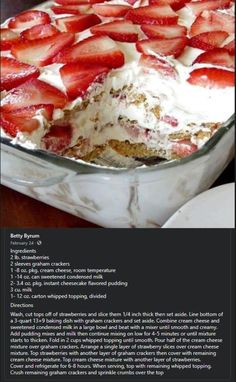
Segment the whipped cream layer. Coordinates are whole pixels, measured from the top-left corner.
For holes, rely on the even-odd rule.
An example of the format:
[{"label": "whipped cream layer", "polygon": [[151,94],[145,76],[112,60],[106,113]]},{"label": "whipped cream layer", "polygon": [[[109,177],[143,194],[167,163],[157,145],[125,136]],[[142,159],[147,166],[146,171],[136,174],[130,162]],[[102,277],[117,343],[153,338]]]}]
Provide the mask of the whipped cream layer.
[{"label": "whipped cream layer", "polygon": [[[73,129],[73,134],[71,146],[75,145],[80,136],[90,140],[90,147],[103,144],[109,139],[128,140],[132,142],[143,142],[151,147],[159,146],[168,149],[168,136],[180,132],[187,132],[192,135],[191,139],[199,148],[205,143],[206,138],[201,139],[197,138],[195,133],[202,131],[210,132],[209,128],[200,125],[210,123],[223,123],[234,113],[234,87],[218,88],[209,88],[192,85],[187,82],[190,72],[200,67],[213,67],[209,64],[192,64],[195,58],[204,51],[186,46],[181,56],[176,59],[171,57],[165,58],[176,71],[176,78],[165,77],[155,70],[144,68],[138,64],[140,55],[137,51],[134,43],[126,43],[116,42],[120,49],[125,54],[125,65],[118,69],[112,69],[102,85],[94,84],[88,90],[89,105],[81,110],[84,100],[79,97],[73,101],[67,104],[64,111],[60,110],[54,110],[53,119],[57,121],[63,119],[66,110],[71,110],[69,121]],[[52,85],[66,93],[59,71],[63,64],[53,64],[40,68],[41,73],[39,79]],[[32,141],[35,147],[40,147],[41,137],[48,131],[43,128],[45,121],[41,118],[40,128],[38,132],[30,135],[19,133],[16,140],[27,146],[29,140],[32,149]],[[179,10],[179,24],[189,27],[195,19],[194,15],[188,10]],[[50,14],[53,24],[56,19],[70,15],[54,15],[50,8],[54,2],[49,2],[36,8],[46,11]],[[173,126],[157,117],[155,110],[160,107],[160,116],[172,116],[178,121],[178,126]],[[136,134],[131,129],[121,128],[121,121],[136,124],[144,131]],[[76,34],[76,42],[80,41],[92,34],[88,30]],[[147,5],[149,1],[137,1],[133,7]],[[138,25],[136,26],[140,39],[146,38]],[[113,0],[108,3],[123,4],[127,5],[127,1]],[[231,14],[235,13],[233,7],[223,11]],[[113,19],[101,17],[102,21],[109,22]],[[11,56],[10,52],[3,52],[2,55]],[[116,91],[121,94],[116,97],[112,96]],[[7,28],[8,20],[2,25]],[[131,86],[132,90],[128,93],[127,89]],[[136,101],[141,97],[143,102]],[[100,95],[99,102],[95,99]],[[230,42],[234,36],[229,36]],[[150,55],[155,55],[151,50]]]}]

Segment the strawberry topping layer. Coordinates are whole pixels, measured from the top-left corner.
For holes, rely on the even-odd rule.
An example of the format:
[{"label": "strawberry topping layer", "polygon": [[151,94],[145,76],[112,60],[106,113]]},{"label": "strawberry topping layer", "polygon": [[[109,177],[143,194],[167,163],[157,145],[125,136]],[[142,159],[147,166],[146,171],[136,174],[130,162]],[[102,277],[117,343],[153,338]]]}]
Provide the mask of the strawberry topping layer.
[{"label": "strawberry topping layer", "polygon": [[[54,119],[59,109],[70,108],[70,102],[80,98],[86,100],[92,91],[105,82],[105,86],[119,82],[119,74],[127,71],[127,79],[135,68],[135,76],[144,75],[153,76],[153,83],[160,82],[174,87],[173,83],[178,84],[182,81],[189,91],[198,91],[197,86],[216,93],[234,85],[234,62],[235,46],[233,38],[234,28],[234,19],[231,0],[129,0],[113,2],[98,0],[54,0],[45,11],[35,9],[23,12],[7,21],[1,29],[1,48],[3,56],[1,60],[1,91],[3,91],[1,123],[5,132],[14,137],[20,132],[33,133],[40,125],[38,115],[43,116],[46,122]],[[67,122],[56,124],[50,123],[50,130],[43,136],[43,144],[46,149],[59,153],[69,146],[72,136],[72,130]],[[171,150],[176,156],[183,157],[195,152],[198,146],[187,139],[171,142]],[[159,110],[154,108],[154,116],[169,128],[181,127],[179,116],[175,116],[173,110],[168,110],[159,115]],[[125,90],[116,97],[125,102],[127,95]],[[141,97],[137,97],[132,104],[139,105]],[[187,65],[184,60],[189,53],[190,61]],[[185,20],[185,15],[189,15],[191,25]],[[111,89],[111,95],[116,94],[116,89]],[[183,76],[182,71],[188,75]]]}]

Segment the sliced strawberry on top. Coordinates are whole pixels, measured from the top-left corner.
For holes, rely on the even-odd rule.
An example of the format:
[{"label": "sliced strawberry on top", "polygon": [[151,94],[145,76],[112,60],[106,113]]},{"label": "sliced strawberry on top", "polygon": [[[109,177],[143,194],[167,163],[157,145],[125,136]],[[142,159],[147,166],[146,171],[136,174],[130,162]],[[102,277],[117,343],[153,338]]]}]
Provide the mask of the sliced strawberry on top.
[{"label": "sliced strawberry on top", "polygon": [[67,148],[68,148],[71,142],[72,134],[72,129],[70,125],[55,125],[53,126],[52,126],[49,132],[42,138],[42,142],[45,148],[46,149],[55,153],[61,153]]},{"label": "sliced strawberry on top", "polygon": [[222,47],[225,49],[229,52],[230,55],[234,55],[235,53],[235,40],[232,41]]},{"label": "sliced strawberry on top", "polygon": [[41,115],[50,122],[52,118],[54,107],[53,105],[39,104],[41,105],[31,106],[26,107],[10,112],[11,113],[2,112],[0,121],[3,128],[6,133],[15,138],[18,132],[24,132],[31,133],[36,130],[40,126],[40,122],[35,118],[37,115]]},{"label": "sliced strawberry on top", "polygon": [[25,11],[19,14],[10,20],[9,24],[9,28],[14,29],[26,29],[30,28],[35,25],[44,24],[48,24],[52,21],[51,20],[48,14],[48,13],[36,10],[28,10],[30,11]]},{"label": "sliced strawberry on top", "polygon": [[98,16],[94,14],[88,14],[86,15],[77,15],[66,17],[60,18],[56,20],[56,23],[60,30],[75,33],[77,33],[87,29],[92,26],[101,23],[101,19]]},{"label": "sliced strawberry on top", "polygon": [[0,70],[1,78],[1,85],[0,87],[1,91],[4,90],[9,90],[13,88],[18,86],[28,80],[32,78],[36,78],[40,75],[40,71],[34,66],[22,63],[12,58],[6,57],[1,57],[1,72]]},{"label": "sliced strawberry on top", "polygon": [[172,25],[168,26],[164,25],[142,25],[141,28],[144,33],[150,38],[157,37],[161,39],[166,39],[184,36],[186,36],[187,32],[187,28],[183,26],[177,25]]},{"label": "sliced strawberry on top", "polygon": [[96,4],[92,6],[96,13],[104,17],[121,17],[125,16],[127,12],[131,9],[131,7],[127,5],[121,5],[109,4],[105,3],[107,4]]},{"label": "sliced strawberry on top", "polygon": [[229,53],[226,49],[222,48],[216,48],[209,51],[205,52],[201,54],[195,59],[194,64],[197,63],[208,63],[214,65],[224,66],[230,68],[234,68],[234,60],[233,56],[229,54]]},{"label": "sliced strawberry on top", "polygon": [[55,35],[59,33],[58,29],[53,26],[54,25],[48,24],[40,24],[42,25],[37,25],[32,27],[32,28],[27,29],[21,33],[21,35],[24,39],[31,40],[39,39],[49,37]]},{"label": "sliced strawberry on top", "polygon": [[190,74],[190,76],[187,81],[191,84],[193,85],[197,85],[202,87],[217,88],[221,88],[230,87],[234,86],[234,82],[235,76],[234,72],[222,69],[214,68],[200,68],[202,69],[197,69],[193,70]]},{"label": "sliced strawberry on top", "polygon": [[152,5],[170,5],[172,9],[176,11],[182,8],[185,4],[186,3],[192,1],[190,0],[149,0],[149,4]]},{"label": "sliced strawberry on top", "polygon": [[205,32],[200,34],[193,37],[189,40],[189,46],[208,51],[209,50],[216,48],[221,47],[222,44],[228,36],[228,33],[223,31],[215,31],[211,32]]},{"label": "sliced strawberry on top", "polygon": [[182,140],[174,142],[173,143],[171,147],[172,151],[172,154],[176,155],[177,157],[182,158],[186,157],[192,154],[197,151],[198,148],[197,145],[193,144],[190,140],[185,139],[183,140]]},{"label": "sliced strawberry on top", "polygon": [[99,3],[103,2],[105,0],[56,0],[56,3],[64,6],[65,5],[76,5],[90,3],[90,4]]},{"label": "sliced strawberry on top", "polygon": [[64,6],[57,6],[51,7],[51,10],[56,14],[73,14],[78,15],[86,13],[90,8],[91,8],[89,4],[81,4],[83,5],[78,5],[70,6],[72,5]]},{"label": "sliced strawberry on top", "polygon": [[130,20],[137,24],[148,24],[169,25],[176,24],[178,20],[178,16],[169,5],[163,6],[158,6],[152,5],[154,6],[147,6],[136,8],[130,9],[126,16],[126,19]]},{"label": "sliced strawberry on top", "polygon": [[16,33],[11,30],[7,28],[1,28],[0,31],[0,40],[1,38],[0,46],[1,50],[10,50],[13,44],[19,41],[19,37]]},{"label": "sliced strawberry on top", "polygon": [[186,4],[186,7],[190,9],[196,16],[200,15],[203,11],[208,10],[212,10],[228,8],[230,5],[230,0],[202,0],[198,1],[193,1],[189,3]]},{"label": "sliced strawberry on top", "polygon": [[2,105],[2,110],[7,112],[28,106],[42,104],[53,104],[55,108],[64,108],[68,100],[66,95],[56,88],[40,80],[36,79],[32,79],[13,89],[2,99],[1,107]]},{"label": "sliced strawberry on top", "polygon": [[139,64],[144,67],[147,68],[153,69],[157,71],[162,75],[165,77],[177,78],[176,77],[176,72],[173,66],[170,65],[166,60],[158,58],[154,56],[142,55],[144,54],[142,54],[139,61]]},{"label": "sliced strawberry on top", "polygon": [[106,35],[113,39],[114,40],[124,42],[136,42],[138,39],[138,32],[136,28],[131,21],[127,20],[116,20],[111,22],[95,26],[90,29],[90,30],[93,34],[100,35]]},{"label": "sliced strawberry on top", "polygon": [[59,53],[63,49],[71,45],[74,41],[74,34],[68,33],[61,33],[56,35],[42,39],[39,39],[31,41],[26,40],[16,44],[12,47],[11,51],[14,57],[23,62],[35,65],[39,67],[43,66],[48,65],[52,62],[53,57]]},{"label": "sliced strawberry on top", "polygon": [[103,81],[110,69],[106,67],[92,66],[86,65],[82,65],[78,63],[73,64],[67,64],[60,69],[61,78],[67,90],[67,94],[70,99],[74,99],[78,97],[83,97],[89,87],[94,83],[98,83]]},{"label": "sliced strawberry on top", "polygon": [[190,36],[194,36],[199,34],[201,33],[213,31],[224,31],[228,33],[234,33],[235,27],[234,23],[235,19],[234,16],[215,11],[205,11],[199,16],[198,16],[192,25],[190,31]]},{"label": "sliced strawberry on top", "polygon": [[188,39],[185,37],[175,37],[177,38],[169,39],[163,39],[155,38],[146,40],[142,40],[137,42],[136,45],[138,51],[147,55],[155,55],[155,54],[167,56],[172,56],[177,57],[181,54],[187,43]]},{"label": "sliced strawberry on top", "polygon": [[84,64],[93,65],[97,65],[106,66],[110,68],[116,68],[121,67],[124,63],[124,55],[118,48],[115,42],[107,36],[93,36],[85,39],[59,53],[53,60],[54,63],[73,63],[78,62]]}]

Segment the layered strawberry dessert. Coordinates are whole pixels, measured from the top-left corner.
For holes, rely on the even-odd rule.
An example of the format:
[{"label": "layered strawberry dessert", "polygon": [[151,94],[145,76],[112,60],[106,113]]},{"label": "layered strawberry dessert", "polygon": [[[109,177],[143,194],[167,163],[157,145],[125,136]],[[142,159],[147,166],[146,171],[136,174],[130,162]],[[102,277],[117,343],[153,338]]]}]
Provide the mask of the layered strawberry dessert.
[{"label": "layered strawberry dessert", "polygon": [[1,125],[2,135],[11,139],[12,143],[18,143],[32,149],[38,148],[74,159],[93,160],[109,147],[120,155],[137,158],[156,157],[169,160],[188,156],[203,146],[234,112],[234,2],[226,0],[137,0],[115,0],[103,2],[99,0],[57,0],[45,3],[34,9],[23,12],[8,20],[1,27]]}]

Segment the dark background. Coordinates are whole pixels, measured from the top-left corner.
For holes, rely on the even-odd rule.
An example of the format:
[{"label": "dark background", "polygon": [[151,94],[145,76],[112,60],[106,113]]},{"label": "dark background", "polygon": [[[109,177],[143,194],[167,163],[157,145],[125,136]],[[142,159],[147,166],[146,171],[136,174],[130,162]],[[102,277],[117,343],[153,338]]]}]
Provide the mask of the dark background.
[{"label": "dark background", "polygon": [[[91,223],[90,223],[37,201],[3,186],[1,186],[2,207],[1,216],[1,227],[91,227],[97,227]],[[0,0],[1,4],[1,22],[23,10],[27,9],[43,2],[40,0]],[[227,183],[234,182],[234,162],[232,161],[228,167],[218,179],[213,186],[216,186]],[[44,219],[46,215],[48,219]]]},{"label": "dark background", "polygon": [[[9,306],[9,265],[10,233],[38,233],[43,246],[37,248],[37,255],[49,255],[51,260],[70,262],[73,268],[104,268],[108,267],[117,269],[116,279],[130,282],[128,288],[117,288],[109,291],[107,301],[95,300],[74,302],[67,300],[57,302],[42,300],[34,300],[35,312],[57,311],[62,312],[123,312],[127,311],[136,312],[224,312],[224,319],[217,335],[225,340],[213,362],[213,369],[210,373],[205,371],[200,373],[188,370],[183,372],[171,371],[161,378],[155,377],[132,377],[123,379],[118,377],[112,378],[100,378],[72,377],[65,380],[61,377],[57,377],[58,382],[76,381],[137,382],[168,381],[188,382],[192,381],[231,382],[235,381],[234,376],[235,361],[234,354],[234,309],[235,305],[234,286],[235,276],[233,239],[231,230],[209,230],[191,230],[191,238],[186,236],[186,230],[172,230],[171,239],[169,230],[109,230],[109,238],[106,230],[75,229],[65,230],[52,229],[48,230],[3,230],[3,237],[5,244],[2,255],[2,270],[1,277],[2,283],[5,275],[5,325],[2,329],[5,334],[6,346],[3,352],[8,360],[9,320],[8,316]],[[19,377],[0,380],[4,382],[16,382],[51,381],[47,378]],[[70,289],[70,293],[87,293],[88,288]],[[77,246],[71,247],[67,244],[78,242]],[[30,303],[32,299],[19,302]],[[102,291],[93,289],[93,294]],[[47,293],[52,293],[50,286]],[[3,305],[0,311],[4,311]],[[54,378],[50,379],[56,382]]]}]

